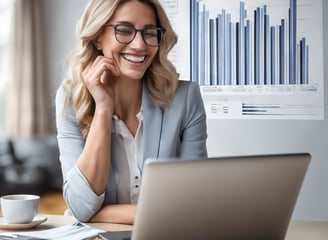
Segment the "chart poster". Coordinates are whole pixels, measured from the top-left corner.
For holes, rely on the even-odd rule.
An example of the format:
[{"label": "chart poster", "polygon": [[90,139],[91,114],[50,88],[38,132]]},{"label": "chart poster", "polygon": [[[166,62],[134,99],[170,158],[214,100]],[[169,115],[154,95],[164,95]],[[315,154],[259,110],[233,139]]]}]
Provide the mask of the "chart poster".
[{"label": "chart poster", "polygon": [[231,0],[227,1],[199,0],[182,1],[174,0],[160,0],[168,15],[175,31],[179,38],[178,43],[169,56],[179,71],[181,79],[195,81],[200,85],[208,119],[281,119],[324,120],[323,31],[322,0]]}]

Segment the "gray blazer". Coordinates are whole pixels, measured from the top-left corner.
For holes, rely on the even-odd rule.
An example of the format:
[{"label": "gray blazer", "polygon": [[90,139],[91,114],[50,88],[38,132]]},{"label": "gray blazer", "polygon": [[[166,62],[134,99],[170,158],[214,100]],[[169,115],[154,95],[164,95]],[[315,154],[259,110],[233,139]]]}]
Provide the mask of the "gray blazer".
[{"label": "gray blazer", "polygon": [[[196,83],[188,81],[179,81],[179,86],[168,110],[162,110],[152,102],[148,91],[144,84],[142,99],[143,125],[143,161],[142,166],[147,158],[165,159],[172,158],[178,158],[182,159],[207,157],[206,141],[207,137],[206,120],[206,114],[200,92],[199,87]],[[57,135],[63,176],[64,180],[63,189],[64,197],[69,208],[76,218],[82,221],[86,221],[104,205],[117,202],[114,177],[110,177],[104,194],[97,196],[92,190],[87,181],[76,166],[76,163],[83,149],[83,142],[81,134],[75,120],[75,110],[71,108],[66,108],[63,112],[64,100],[64,91],[60,88],[57,93],[56,100],[56,113]]]}]

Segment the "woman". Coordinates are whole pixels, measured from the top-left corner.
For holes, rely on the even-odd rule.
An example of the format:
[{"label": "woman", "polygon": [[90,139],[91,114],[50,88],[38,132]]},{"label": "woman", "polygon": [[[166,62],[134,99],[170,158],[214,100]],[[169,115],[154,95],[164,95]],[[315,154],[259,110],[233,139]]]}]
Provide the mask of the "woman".
[{"label": "woman", "polygon": [[56,99],[58,140],[64,181],[63,194],[70,211],[79,221],[106,222],[133,224],[140,186],[144,161],[148,158],[168,158],[173,157],[186,158],[207,156],[206,143],[206,117],[198,85],[191,82],[179,81],[177,72],[167,58],[168,53],[176,42],[177,38],[164,11],[157,0],[91,0],[88,5],[80,21],[78,30],[80,45],[70,63],[70,79],[63,82],[58,91]]}]

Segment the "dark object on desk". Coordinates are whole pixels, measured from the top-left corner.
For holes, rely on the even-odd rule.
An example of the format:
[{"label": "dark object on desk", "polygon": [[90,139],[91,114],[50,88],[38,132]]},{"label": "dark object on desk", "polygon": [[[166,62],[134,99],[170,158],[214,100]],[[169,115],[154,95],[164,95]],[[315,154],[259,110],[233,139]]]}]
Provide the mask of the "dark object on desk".
[{"label": "dark object on desk", "polygon": [[101,239],[106,240],[130,240],[131,238],[131,231],[117,231],[119,232],[114,231],[112,232],[106,232],[100,233],[98,234]]}]

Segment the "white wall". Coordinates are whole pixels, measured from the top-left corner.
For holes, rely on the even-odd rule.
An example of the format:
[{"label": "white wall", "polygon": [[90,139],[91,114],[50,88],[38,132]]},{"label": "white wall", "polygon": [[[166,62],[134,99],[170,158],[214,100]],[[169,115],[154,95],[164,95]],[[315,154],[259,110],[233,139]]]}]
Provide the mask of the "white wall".
[{"label": "white wall", "polygon": [[68,0],[70,1],[62,0],[44,0],[45,27],[46,38],[47,42],[47,59],[49,67],[48,68],[52,85],[52,89],[56,88],[62,80],[65,73],[64,69],[66,61],[67,56],[70,52],[74,46],[75,40],[75,34],[76,24],[80,17],[88,1],[89,0]]},{"label": "white wall", "polygon": [[65,70],[67,57],[74,46],[75,40],[75,34],[76,24],[80,17],[88,1],[89,0],[43,0],[44,8],[44,14],[45,16],[44,27],[47,51],[46,50],[49,78],[52,98],[53,100],[53,113],[51,125],[55,130],[55,104],[54,102],[56,90],[64,78],[66,74]]},{"label": "white wall", "polygon": [[[327,94],[325,96],[325,120],[319,121],[295,120],[208,120],[208,148],[210,156],[269,153],[296,152],[310,152],[313,158],[302,188],[293,216],[294,219],[315,220],[328,220],[328,113],[328,107]],[[62,0],[45,0],[45,13],[47,17],[46,23],[47,29],[46,36],[48,40],[48,56],[50,75],[54,94],[56,88],[63,77],[63,68],[66,56],[74,45],[75,39],[75,25],[81,14],[88,0],[72,0],[68,1]],[[328,35],[327,30],[324,31],[325,55],[325,78],[328,79],[327,56],[328,58]],[[327,29],[328,24],[328,15],[324,14],[324,28]],[[323,13],[328,13],[328,2],[324,1]],[[325,93],[328,92],[328,84],[325,84]]]},{"label": "white wall", "polygon": [[[309,152],[312,156],[312,161],[308,170],[293,216],[294,219],[315,220],[328,220],[328,117],[328,103],[327,99],[328,85],[326,80],[324,86],[325,120],[310,121],[306,120],[209,120],[208,123],[209,136],[208,141],[209,156],[225,155],[271,153],[298,152]],[[328,23],[328,17],[326,13],[328,12],[328,2],[323,0],[324,32],[324,74],[326,79],[328,79],[328,70],[327,66],[328,60],[328,33],[327,29]]]}]

